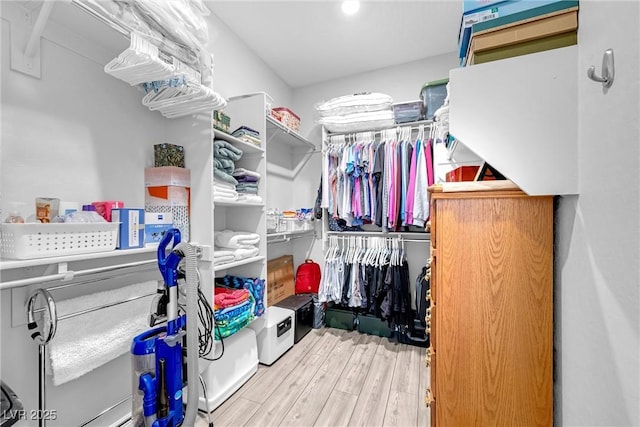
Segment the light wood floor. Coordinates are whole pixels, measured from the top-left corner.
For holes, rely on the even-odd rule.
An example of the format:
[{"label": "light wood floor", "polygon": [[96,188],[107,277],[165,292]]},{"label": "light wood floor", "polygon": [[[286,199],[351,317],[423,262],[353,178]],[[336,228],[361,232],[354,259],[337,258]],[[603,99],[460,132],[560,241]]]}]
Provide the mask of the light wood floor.
[{"label": "light wood floor", "polygon": [[[351,331],[327,328],[312,331],[271,366],[260,365],[256,374],[232,396],[213,412],[213,422],[216,427],[231,426],[429,426],[429,413],[423,402],[428,381],[428,370],[424,364],[425,349],[404,344],[398,344],[387,339]],[[196,426],[207,426],[202,418]]]}]

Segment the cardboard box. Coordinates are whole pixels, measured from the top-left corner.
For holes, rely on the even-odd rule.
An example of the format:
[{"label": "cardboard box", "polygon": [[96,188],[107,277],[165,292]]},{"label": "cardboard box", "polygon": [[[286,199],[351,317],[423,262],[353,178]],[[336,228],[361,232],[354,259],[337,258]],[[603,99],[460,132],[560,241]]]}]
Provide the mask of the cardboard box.
[{"label": "cardboard box", "polygon": [[292,255],[287,255],[268,261],[267,266],[267,306],[271,306],[295,294],[294,272]]},{"label": "cardboard box", "polygon": [[190,177],[191,179],[190,169],[171,166],[163,166],[161,167],[145,168],[144,177],[145,187],[164,186],[169,186],[190,187]]},{"label": "cardboard box", "polygon": [[154,145],[154,167],[173,166],[184,168],[185,166],[185,158],[184,147],[177,145],[166,143]]},{"label": "cardboard box", "polygon": [[171,212],[165,213],[157,213],[145,212],[145,245],[150,245],[159,244],[167,231],[173,227],[173,216]]},{"label": "cardboard box", "polygon": [[459,56],[461,59],[461,65],[467,63],[465,59],[467,54],[472,33],[474,33],[507,24],[524,20],[561,10],[578,7],[578,0],[509,0],[467,13],[463,13],[461,22],[458,40]]},{"label": "cardboard box", "polygon": [[144,209],[132,208],[116,208],[111,210],[112,222],[120,222],[118,240],[116,246],[117,249],[127,249],[144,247],[145,227],[145,213]]}]

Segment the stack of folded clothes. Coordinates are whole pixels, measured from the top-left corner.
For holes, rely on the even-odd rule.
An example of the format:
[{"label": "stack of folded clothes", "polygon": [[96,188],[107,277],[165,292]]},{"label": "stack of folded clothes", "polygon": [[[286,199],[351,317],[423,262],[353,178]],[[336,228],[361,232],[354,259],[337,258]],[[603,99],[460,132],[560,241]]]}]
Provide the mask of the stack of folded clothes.
[{"label": "stack of folded clothes", "polygon": [[253,314],[257,317],[261,317],[265,310],[264,302],[265,280],[258,278],[249,278],[241,276],[226,275],[222,278],[215,278],[215,284],[218,286],[223,286],[227,288],[238,289],[245,289],[249,291],[255,300],[255,306]]},{"label": "stack of folded clothes", "polygon": [[260,237],[257,233],[240,232],[229,230],[224,230],[220,231],[215,231],[214,236],[215,245],[214,250],[214,264],[219,265],[257,256],[259,253],[258,245],[260,241]]},{"label": "stack of folded clothes", "polygon": [[258,172],[252,171],[242,168],[237,168],[233,171],[232,175],[238,182],[235,188],[238,194],[238,200],[258,203],[262,203],[262,198],[257,195],[258,191],[258,184],[260,179],[260,175]]},{"label": "stack of folded clothes", "polygon": [[216,139],[214,142],[214,186],[213,190],[214,194],[214,201],[236,201],[238,197],[235,187],[239,182],[232,176],[235,169],[235,162],[239,160],[244,152],[225,141]]},{"label": "stack of folded clothes", "polygon": [[254,319],[255,303],[255,299],[248,289],[233,289],[216,286],[214,292],[215,339],[219,340],[228,337],[246,326]]},{"label": "stack of folded clothes", "polygon": [[245,142],[252,144],[256,146],[260,146],[261,144],[260,136],[259,132],[255,130],[245,126],[241,126],[232,133],[232,137],[233,136]]}]

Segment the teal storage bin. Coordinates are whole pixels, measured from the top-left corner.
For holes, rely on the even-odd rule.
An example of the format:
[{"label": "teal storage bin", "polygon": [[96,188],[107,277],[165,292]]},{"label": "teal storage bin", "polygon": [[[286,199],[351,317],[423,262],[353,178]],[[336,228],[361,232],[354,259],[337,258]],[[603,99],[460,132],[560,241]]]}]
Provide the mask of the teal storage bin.
[{"label": "teal storage bin", "polygon": [[448,78],[429,82],[423,85],[420,95],[424,105],[425,119],[428,120],[432,120],[436,111],[443,105],[447,95],[447,90],[446,86],[449,80]]},{"label": "teal storage bin", "polygon": [[392,332],[388,325],[387,321],[384,321],[374,316],[360,314],[358,317],[358,332],[364,333],[381,337],[385,337],[390,338]]},{"label": "teal storage bin", "polygon": [[325,317],[325,322],[327,327],[329,327],[346,330],[354,330],[354,322],[355,316],[353,311],[334,308],[326,308]]}]

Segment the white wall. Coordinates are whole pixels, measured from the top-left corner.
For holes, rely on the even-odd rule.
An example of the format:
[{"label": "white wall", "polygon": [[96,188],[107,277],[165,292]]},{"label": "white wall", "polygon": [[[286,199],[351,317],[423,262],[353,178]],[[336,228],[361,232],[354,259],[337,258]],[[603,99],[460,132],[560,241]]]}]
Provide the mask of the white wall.
[{"label": "white wall", "polygon": [[215,90],[226,98],[255,92],[267,92],[274,100],[275,104],[285,106],[291,104],[292,92],[291,88],[281,79],[253,52],[238,38],[228,26],[212,13],[207,19],[210,38],[208,48],[214,55],[214,66],[213,85]]},{"label": "white wall", "polygon": [[[580,1],[579,57],[576,77],[579,83],[579,196],[562,198],[559,203],[556,233],[556,344],[558,355],[556,362],[556,424],[570,426],[640,426],[640,268],[640,148],[640,81],[639,46],[640,8],[636,1],[608,2]],[[602,86],[586,78],[586,69],[593,64],[600,76],[602,54],[606,48],[614,48],[616,71],[614,84],[607,93],[603,93]]]}]

